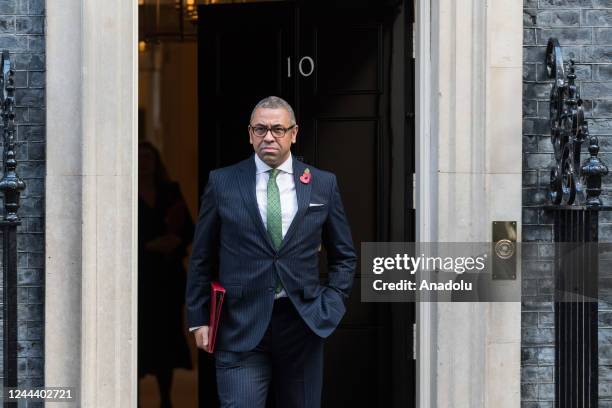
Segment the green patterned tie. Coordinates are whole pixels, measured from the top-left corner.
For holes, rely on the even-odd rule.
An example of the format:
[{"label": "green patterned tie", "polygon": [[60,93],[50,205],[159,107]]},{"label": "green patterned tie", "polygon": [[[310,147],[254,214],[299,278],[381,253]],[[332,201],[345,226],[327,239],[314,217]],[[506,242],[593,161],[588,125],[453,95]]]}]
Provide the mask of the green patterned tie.
[{"label": "green patterned tie", "polygon": [[[267,187],[267,230],[273,244],[278,251],[282,242],[282,218],[280,196],[279,190],[276,182],[276,178],[279,173],[279,169],[271,169]],[[278,294],[282,289],[282,283],[277,275],[275,291]]]}]

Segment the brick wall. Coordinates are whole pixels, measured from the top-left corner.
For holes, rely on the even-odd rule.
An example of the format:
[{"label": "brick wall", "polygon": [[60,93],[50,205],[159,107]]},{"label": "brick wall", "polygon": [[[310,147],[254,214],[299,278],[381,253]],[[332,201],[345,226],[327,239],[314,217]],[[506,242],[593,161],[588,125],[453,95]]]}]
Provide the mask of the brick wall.
[{"label": "brick wall", "polygon": [[[557,37],[562,47],[565,61],[572,57],[577,63],[577,75],[585,105],[591,133],[599,137],[601,158],[612,168],[612,0],[524,0],[524,26],[523,153],[523,241],[552,241],[552,221],[540,207],[547,202],[549,171],[554,162],[549,134],[548,99],[552,83],[547,78],[544,62],[547,39],[552,36]],[[532,272],[523,279],[522,346],[522,372],[521,377],[522,407],[552,407],[554,398],[554,315],[550,292],[552,270],[545,269]],[[601,302],[599,340],[600,406],[612,407],[612,303]],[[612,215],[603,213],[599,232],[601,241],[612,241]],[[611,176],[603,180],[608,192],[603,198],[606,204],[612,204],[612,189]],[[602,264],[600,272],[605,277],[609,264]]]},{"label": "brick wall", "polygon": [[[0,50],[9,49],[15,67],[17,128],[17,147],[18,173],[24,180],[27,186],[24,192],[19,214],[22,218],[22,224],[18,229],[18,366],[19,384],[25,386],[43,386],[43,380],[44,258],[44,185],[45,163],[45,69],[44,0],[0,0]],[[39,403],[29,403],[30,407],[43,406]]]}]

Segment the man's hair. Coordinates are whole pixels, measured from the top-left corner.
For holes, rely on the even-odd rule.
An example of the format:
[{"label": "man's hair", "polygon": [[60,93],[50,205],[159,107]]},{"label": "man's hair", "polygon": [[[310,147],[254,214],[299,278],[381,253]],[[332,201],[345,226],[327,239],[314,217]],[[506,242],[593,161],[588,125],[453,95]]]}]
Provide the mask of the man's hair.
[{"label": "man's hair", "polygon": [[268,96],[257,103],[253,110],[251,114],[250,120],[252,121],[254,115],[256,110],[260,108],[273,109],[284,109],[289,112],[291,125],[295,125],[296,121],[295,114],[291,106],[288,102],[281,98],[276,96]]}]

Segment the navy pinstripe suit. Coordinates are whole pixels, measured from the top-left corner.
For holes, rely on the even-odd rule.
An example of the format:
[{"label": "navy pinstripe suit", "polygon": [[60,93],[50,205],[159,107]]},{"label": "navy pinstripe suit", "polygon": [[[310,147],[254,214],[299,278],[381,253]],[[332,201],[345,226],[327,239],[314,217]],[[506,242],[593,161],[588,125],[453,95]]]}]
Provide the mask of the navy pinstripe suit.
[{"label": "navy pinstripe suit", "polygon": [[[218,352],[250,352],[258,346],[269,328],[275,301],[274,297],[275,271],[280,278],[294,309],[309,329],[319,338],[325,338],[335,330],[345,312],[344,302],[351,290],[356,262],[356,256],[336,180],[333,174],[293,160],[293,173],[298,204],[298,210],[278,250],[274,249],[258,209],[255,188],[256,177],[254,155],[238,164],[212,171],[203,195],[190,260],[186,294],[187,318],[189,327],[205,325],[209,322],[210,281],[218,270],[218,280],[227,289],[216,345]],[[318,256],[321,243],[327,250],[329,280],[322,285],[319,280]],[[307,166],[312,175],[310,183],[301,183],[300,178]],[[309,203],[322,203],[319,207]]]}]

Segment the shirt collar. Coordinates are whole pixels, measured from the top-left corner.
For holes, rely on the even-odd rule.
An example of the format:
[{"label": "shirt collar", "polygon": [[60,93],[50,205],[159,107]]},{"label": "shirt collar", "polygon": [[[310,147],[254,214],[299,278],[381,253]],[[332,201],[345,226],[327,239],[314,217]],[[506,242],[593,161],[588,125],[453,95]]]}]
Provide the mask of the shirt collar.
[{"label": "shirt collar", "polygon": [[[269,165],[262,161],[257,154],[254,154],[256,167],[256,174],[264,173],[272,169]],[[293,174],[292,155],[290,151],[288,158],[277,168],[286,173]]]}]

